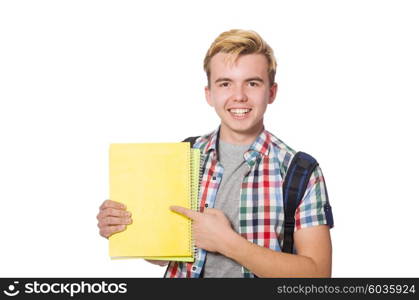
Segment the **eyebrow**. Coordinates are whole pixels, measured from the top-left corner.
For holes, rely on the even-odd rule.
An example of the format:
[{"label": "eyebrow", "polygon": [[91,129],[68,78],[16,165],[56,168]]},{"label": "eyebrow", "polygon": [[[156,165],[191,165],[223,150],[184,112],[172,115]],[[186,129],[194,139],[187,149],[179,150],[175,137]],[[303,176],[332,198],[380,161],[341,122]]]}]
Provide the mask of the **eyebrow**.
[{"label": "eyebrow", "polygon": [[[258,81],[263,83],[264,81],[261,77],[255,76],[257,77],[253,77],[245,79],[246,82],[253,81]],[[228,82],[232,82],[233,80],[229,78],[225,77],[220,77],[222,78],[218,78],[215,82],[215,83],[227,81]]]}]

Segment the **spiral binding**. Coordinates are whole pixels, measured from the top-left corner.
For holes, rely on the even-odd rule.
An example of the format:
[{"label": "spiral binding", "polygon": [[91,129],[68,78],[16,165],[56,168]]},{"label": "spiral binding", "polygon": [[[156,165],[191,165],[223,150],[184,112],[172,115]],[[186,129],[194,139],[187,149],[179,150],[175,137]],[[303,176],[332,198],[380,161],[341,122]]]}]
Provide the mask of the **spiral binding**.
[{"label": "spiral binding", "polygon": [[[193,207],[194,195],[194,187],[195,185],[193,173],[194,167],[193,169],[194,162],[193,155],[193,151],[191,148],[189,151],[190,161],[189,159],[190,165],[190,178],[191,182],[190,187],[190,206],[191,210],[194,206]],[[189,236],[191,237],[189,246],[191,250],[191,252],[194,252],[194,242],[192,232],[192,220],[189,219]]]},{"label": "spiral binding", "polygon": [[[198,182],[194,182],[193,178],[195,177],[191,175],[191,179],[192,187],[196,186],[197,183],[198,187],[196,195],[196,199],[194,193],[193,188],[191,188],[191,201],[197,201],[196,202],[195,207],[195,211],[199,211],[200,205],[199,201],[200,199],[200,194],[201,184],[203,176],[203,169],[204,159],[202,154],[200,152],[199,167],[199,171]],[[193,254],[194,259],[196,259],[198,253],[198,249],[195,244],[195,242],[192,235],[192,232],[190,232],[192,238],[191,241],[191,250]],[[193,159],[191,159],[191,173],[192,175],[193,167]],[[192,228],[192,220],[191,222],[190,231]],[[194,207],[192,202],[190,208]],[[191,157],[192,155],[192,147],[191,149]]]}]

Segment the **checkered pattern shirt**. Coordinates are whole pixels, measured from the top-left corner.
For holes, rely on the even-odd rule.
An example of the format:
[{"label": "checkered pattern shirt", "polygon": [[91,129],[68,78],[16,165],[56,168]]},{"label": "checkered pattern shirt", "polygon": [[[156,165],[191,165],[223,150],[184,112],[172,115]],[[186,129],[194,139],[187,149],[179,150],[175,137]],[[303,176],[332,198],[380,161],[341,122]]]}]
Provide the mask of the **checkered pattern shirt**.
[{"label": "checkered pattern shirt", "polygon": [[[265,129],[244,154],[244,158],[250,170],[244,177],[241,185],[239,219],[239,233],[242,237],[255,244],[277,251],[281,251],[284,232],[284,215],[282,185],[289,165],[296,152]],[[199,194],[201,213],[206,207],[213,208],[216,200],[217,193],[223,174],[223,167],[219,162],[217,156],[219,133],[219,129],[211,133],[198,138],[192,147],[200,149],[202,156],[201,172],[203,173]],[[311,176],[302,200],[295,213],[295,230],[318,225],[327,224],[326,214],[324,207],[328,200],[324,178],[320,167],[316,167]],[[170,262],[165,273],[165,277],[174,278],[199,278],[205,264],[206,250],[198,248],[194,263]],[[250,270],[242,267],[243,277],[254,277]],[[331,228],[334,224],[328,224]]]}]

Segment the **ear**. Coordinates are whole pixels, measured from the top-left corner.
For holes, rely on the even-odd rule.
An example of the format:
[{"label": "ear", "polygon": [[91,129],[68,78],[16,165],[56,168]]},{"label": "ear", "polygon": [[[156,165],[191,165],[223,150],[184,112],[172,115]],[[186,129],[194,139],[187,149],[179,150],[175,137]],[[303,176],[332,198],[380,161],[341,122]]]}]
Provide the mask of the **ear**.
[{"label": "ear", "polygon": [[207,86],[205,86],[205,95],[207,103],[212,107],[214,106],[211,98],[211,91],[209,87]]},{"label": "ear", "polygon": [[268,104],[272,104],[274,101],[275,100],[278,88],[278,84],[275,82],[270,88],[269,95],[269,99]]}]

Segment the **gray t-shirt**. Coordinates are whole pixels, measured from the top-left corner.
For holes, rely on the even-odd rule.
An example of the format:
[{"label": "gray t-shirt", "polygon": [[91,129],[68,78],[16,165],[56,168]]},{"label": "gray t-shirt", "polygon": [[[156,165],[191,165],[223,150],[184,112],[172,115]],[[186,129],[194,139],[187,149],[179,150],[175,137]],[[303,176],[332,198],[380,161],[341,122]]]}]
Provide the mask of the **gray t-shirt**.
[{"label": "gray t-shirt", "polygon": [[[229,144],[219,140],[219,160],[224,169],[222,180],[216,197],[215,208],[222,210],[231,223],[235,231],[239,233],[239,212],[240,190],[244,175],[250,170],[242,155],[249,149],[250,145],[237,145]],[[208,277],[242,277],[241,265],[229,258],[215,252],[207,252],[206,260],[205,264],[203,278]]]}]

